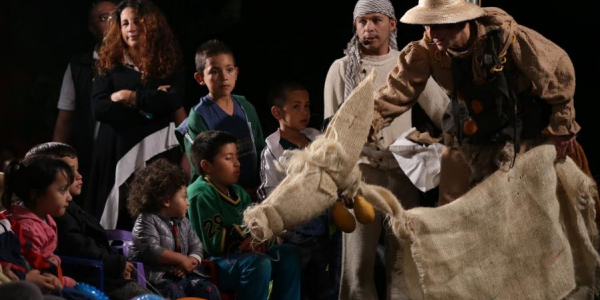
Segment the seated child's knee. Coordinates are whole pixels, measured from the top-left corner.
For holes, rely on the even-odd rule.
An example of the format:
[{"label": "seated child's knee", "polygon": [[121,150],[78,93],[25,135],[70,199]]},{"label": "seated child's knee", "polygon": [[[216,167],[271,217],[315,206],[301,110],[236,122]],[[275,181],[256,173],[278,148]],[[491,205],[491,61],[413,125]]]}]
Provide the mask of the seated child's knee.
[{"label": "seated child's knee", "polygon": [[271,272],[271,259],[266,255],[258,254],[254,253],[250,255],[249,259],[251,260],[247,267],[247,269],[252,269],[263,274],[270,274]]}]

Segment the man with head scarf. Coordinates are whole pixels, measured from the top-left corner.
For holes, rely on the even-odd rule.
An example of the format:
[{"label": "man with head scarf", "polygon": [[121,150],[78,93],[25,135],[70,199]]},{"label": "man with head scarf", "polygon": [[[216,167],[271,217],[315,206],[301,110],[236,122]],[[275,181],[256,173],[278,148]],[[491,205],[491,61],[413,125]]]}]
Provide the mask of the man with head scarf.
[{"label": "man with head scarf", "polygon": [[397,65],[389,75],[386,86],[376,93],[376,108],[385,119],[403,116],[417,100],[428,84],[429,77],[433,76],[442,88],[453,96],[443,119],[446,149],[442,156],[440,187],[440,203],[449,202],[459,197],[498,169],[509,171],[519,153],[543,143],[552,143],[556,145],[558,160],[569,154],[584,170],[588,167],[582,148],[575,142],[575,135],[581,128],[576,122],[573,101],[575,86],[575,77],[573,65],[567,53],[558,46],[535,31],[517,24],[512,17],[499,8],[483,8],[463,0],[419,0],[419,4],[405,13],[400,22],[423,25],[425,30],[423,38],[407,45],[400,53]]},{"label": "man with head scarf", "polygon": [[[336,60],[331,66],[326,78],[324,99],[325,105],[324,113],[326,118],[331,117],[356,86],[374,69],[377,73],[376,84],[383,86],[387,75],[396,64],[399,53],[396,40],[397,31],[396,27],[397,23],[393,6],[388,0],[359,0],[354,9],[354,24],[355,34],[348,44],[344,57]],[[360,169],[366,182],[388,188],[401,200],[404,207],[410,208],[418,205],[420,193],[401,169],[389,149],[390,145],[412,126],[411,114],[409,113],[392,120],[379,120],[384,123],[390,121],[391,124],[371,137],[363,149],[359,162]],[[375,255],[383,223],[379,214],[374,222],[366,225],[359,224],[353,233],[343,234],[342,267],[342,277],[340,285],[340,299],[377,299],[377,294],[374,281]],[[386,232],[385,262],[388,298],[401,299],[404,294],[400,276],[395,276],[400,270],[395,266],[401,253],[398,239]],[[428,115],[438,127],[441,123],[441,117],[448,102],[447,95],[431,79],[418,101]],[[400,279],[395,283],[394,278]]]}]

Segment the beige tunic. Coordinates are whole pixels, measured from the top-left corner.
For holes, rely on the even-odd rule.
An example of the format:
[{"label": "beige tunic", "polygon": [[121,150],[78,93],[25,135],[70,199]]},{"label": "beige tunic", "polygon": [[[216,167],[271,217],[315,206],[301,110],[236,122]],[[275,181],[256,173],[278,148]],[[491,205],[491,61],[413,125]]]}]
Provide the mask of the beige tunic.
[{"label": "beige tunic", "polygon": [[[390,145],[406,131],[412,127],[411,113],[407,113],[397,118],[388,127],[384,128],[378,134],[377,143],[366,145],[361,156],[360,163],[365,163],[374,167],[388,169],[398,168],[398,166],[388,149]],[[344,78],[348,57],[346,56],[335,61],[330,68],[326,78],[324,94],[324,117],[327,118],[335,114],[339,107],[344,102]],[[417,101],[423,108],[427,115],[431,118],[438,128],[441,128],[441,122],[442,116],[449,102],[448,97],[433,79],[430,79],[424,91],[419,96]],[[359,74],[359,80],[363,80],[373,69],[378,73],[375,82],[376,86],[384,86],[386,82],[387,76],[397,64],[400,52],[396,50],[390,49],[389,53],[381,56],[362,56]]]}]

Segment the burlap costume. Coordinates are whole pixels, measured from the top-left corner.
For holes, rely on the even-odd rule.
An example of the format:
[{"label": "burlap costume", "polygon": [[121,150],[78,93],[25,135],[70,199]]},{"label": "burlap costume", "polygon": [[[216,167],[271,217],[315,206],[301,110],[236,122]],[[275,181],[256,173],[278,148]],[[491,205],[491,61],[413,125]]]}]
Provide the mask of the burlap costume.
[{"label": "burlap costume", "polygon": [[[575,89],[575,75],[573,66],[569,57],[563,49],[533,30],[517,24],[511,16],[497,8],[480,8],[475,5],[456,0],[421,0],[418,6],[408,11],[400,21],[412,24],[425,24],[456,23],[474,18],[471,33],[476,36],[470,48],[463,52],[449,50],[442,52],[434,45],[427,44],[431,41],[426,34],[422,40],[410,43],[401,52],[396,68],[389,74],[387,86],[378,91],[376,100],[396,104],[400,113],[411,108],[430,76],[435,77],[440,86],[449,94],[453,93],[452,57],[472,57],[474,81],[484,82],[489,71],[478,68],[485,57],[481,54],[484,50],[483,44],[488,34],[495,30],[502,30],[502,36],[498,51],[507,59],[505,66],[511,68],[509,79],[517,95],[528,93],[537,97],[551,106],[552,111],[543,134],[558,136],[575,134],[581,129],[575,120],[575,111],[573,105],[573,97]],[[463,194],[470,188],[469,179],[470,168],[465,163],[451,138],[446,142],[449,147],[444,154],[440,186],[441,202],[446,203]],[[448,11],[445,6],[455,2],[463,6],[454,12]],[[438,9],[439,15],[431,15]],[[452,170],[452,174],[448,174],[447,170]]]},{"label": "burlap costume", "polygon": [[[555,163],[556,153],[552,145],[539,146],[518,157],[514,167],[508,172],[496,172],[479,185],[451,204],[436,208],[418,208],[405,211],[391,192],[380,187],[368,185],[360,181],[360,173],[356,165],[360,151],[369,129],[373,104],[370,100],[374,89],[373,74],[364,80],[350,96],[333,119],[327,132],[304,150],[293,151],[286,165],[287,177],[264,202],[247,210],[244,215],[244,221],[251,234],[258,240],[264,240],[306,222],[332,205],[340,193],[350,196],[360,193],[380,210],[388,214],[393,231],[406,243],[404,265],[410,294],[413,299],[563,299],[591,299],[593,290],[597,288],[595,271],[600,261],[595,245],[598,234],[593,222],[595,215],[593,196],[596,192],[593,181],[568,158],[563,162]],[[299,199],[304,200],[302,207],[296,204]]]}]

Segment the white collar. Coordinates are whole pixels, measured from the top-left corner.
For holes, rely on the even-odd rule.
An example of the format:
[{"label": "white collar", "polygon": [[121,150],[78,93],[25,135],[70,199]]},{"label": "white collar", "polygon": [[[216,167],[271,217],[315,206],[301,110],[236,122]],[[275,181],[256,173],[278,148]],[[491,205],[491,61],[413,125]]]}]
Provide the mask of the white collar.
[{"label": "white collar", "polygon": [[[279,128],[277,131],[270,135],[265,139],[265,143],[275,158],[280,158],[283,154],[284,150],[280,143],[279,144],[281,137]],[[319,135],[322,133],[314,128],[307,127],[300,132],[305,135],[311,142]]]},{"label": "white collar", "polygon": [[140,72],[140,69],[137,67],[129,56],[128,54],[124,53],[122,61],[123,65],[128,68],[132,69],[138,72]]}]

